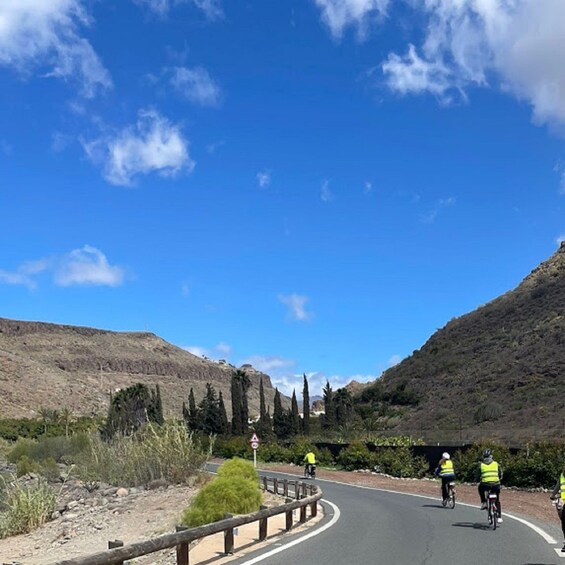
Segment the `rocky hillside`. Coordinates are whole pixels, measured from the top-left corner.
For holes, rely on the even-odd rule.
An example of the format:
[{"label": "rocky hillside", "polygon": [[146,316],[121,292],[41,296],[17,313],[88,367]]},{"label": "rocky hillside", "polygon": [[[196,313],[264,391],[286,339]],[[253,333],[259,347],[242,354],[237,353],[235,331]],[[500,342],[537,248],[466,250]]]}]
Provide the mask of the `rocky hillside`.
[{"label": "rocky hillside", "polygon": [[[117,332],[88,328],[36,322],[23,322],[0,318],[0,417],[34,417],[41,407],[54,408],[70,407],[75,414],[86,415],[106,414],[110,392],[140,382],[151,386],[160,385],[166,415],[181,417],[182,401],[188,401],[189,389],[193,386],[197,403],[202,398],[207,381],[223,393],[229,417],[231,413],[230,379],[235,367],[225,363],[202,359],[148,332]],[[245,365],[252,384],[249,394],[250,415],[254,416],[259,411],[259,381],[263,377],[267,402],[272,406],[274,391],[269,377]]]},{"label": "rocky hillside", "polygon": [[452,439],[495,436],[519,440],[562,436],[565,420],[563,413],[565,402],[565,242],[557,252],[528,275],[518,287],[468,314],[452,320],[443,328],[434,333],[421,349],[385,373],[381,379],[359,393],[358,402],[372,406],[376,416],[398,431],[434,436]]}]

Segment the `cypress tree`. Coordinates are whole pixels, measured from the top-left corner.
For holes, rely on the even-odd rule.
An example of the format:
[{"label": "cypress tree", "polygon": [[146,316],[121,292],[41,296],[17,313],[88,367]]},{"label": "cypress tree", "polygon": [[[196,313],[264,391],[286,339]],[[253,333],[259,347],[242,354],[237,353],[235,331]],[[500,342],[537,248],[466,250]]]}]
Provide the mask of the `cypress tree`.
[{"label": "cypress tree", "polygon": [[290,431],[291,435],[296,435],[300,433],[300,419],[297,401],[295,390],[293,390],[291,405],[290,418]]},{"label": "cypress tree", "polygon": [[277,387],[275,394],[274,401],[273,424],[273,431],[278,439],[285,439],[289,437],[291,432],[291,416],[289,411],[283,410],[280,392],[279,392]]},{"label": "cypress tree", "polygon": [[220,390],[219,395],[219,403],[220,427],[219,434],[227,434],[229,430],[229,424],[222,392]]},{"label": "cypress tree", "polygon": [[303,421],[302,419],[303,434],[307,436],[310,434],[310,409],[309,388],[307,378],[305,373],[303,376],[304,380],[303,393]]},{"label": "cypress tree", "polygon": [[263,379],[261,376],[260,383],[259,391],[260,399],[260,412],[259,421],[263,423],[266,419],[267,414],[265,397],[264,390]]},{"label": "cypress tree", "polygon": [[322,427],[327,430],[331,430],[335,429],[336,424],[335,411],[335,407],[334,403],[333,392],[329,381],[327,381],[326,385],[323,389],[323,393],[324,405],[325,412],[324,417],[322,421]]},{"label": "cypress tree", "polygon": [[353,415],[353,399],[351,393],[345,388],[339,388],[334,395],[335,417],[337,426],[345,426],[351,422]]},{"label": "cypress tree", "polygon": [[219,404],[215,389],[210,383],[206,383],[206,393],[199,405],[200,421],[200,429],[207,433],[212,434],[220,433],[221,425],[220,407]]},{"label": "cypress tree", "polygon": [[242,408],[241,387],[236,375],[236,373],[233,373],[231,379],[231,391],[232,413],[232,435],[241,435],[243,432],[243,421]]}]

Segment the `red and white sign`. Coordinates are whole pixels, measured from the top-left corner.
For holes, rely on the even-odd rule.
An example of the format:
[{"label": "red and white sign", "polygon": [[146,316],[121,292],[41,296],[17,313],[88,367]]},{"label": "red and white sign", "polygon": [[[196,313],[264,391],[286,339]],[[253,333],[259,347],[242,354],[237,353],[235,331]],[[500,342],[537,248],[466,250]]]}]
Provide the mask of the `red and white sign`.
[{"label": "red and white sign", "polygon": [[260,442],[260,441],[257,435],[254,433],[251,438],[250,441],[251,448],[254,450],[258,449]]}]

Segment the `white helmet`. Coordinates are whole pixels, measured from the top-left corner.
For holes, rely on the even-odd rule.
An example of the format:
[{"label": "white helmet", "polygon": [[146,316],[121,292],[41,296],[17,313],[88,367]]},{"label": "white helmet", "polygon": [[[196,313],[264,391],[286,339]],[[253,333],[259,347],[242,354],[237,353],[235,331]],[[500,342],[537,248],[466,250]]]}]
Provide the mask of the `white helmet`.
[{"label": "white helmet", "polygon": [[445,451],[442,455],[442,458],[446,460],[449,460],[450,458],[450,454],[446,452]]}]

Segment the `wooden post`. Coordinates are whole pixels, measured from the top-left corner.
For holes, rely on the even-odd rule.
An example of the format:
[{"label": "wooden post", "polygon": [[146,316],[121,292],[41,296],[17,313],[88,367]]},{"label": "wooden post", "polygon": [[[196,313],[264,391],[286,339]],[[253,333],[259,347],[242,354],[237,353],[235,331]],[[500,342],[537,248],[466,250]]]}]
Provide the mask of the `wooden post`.
[{"label": "wooden post", "polygon": [[[114,540],[108,542],[108,549],[112,549],[124,546],[124,542],[121,540]],[[116,565],[123,565],[124,561],[118,561],[120,562],[116,562]]]},{"label": "wooden post", "polygon": [[[234,528],[229,528],[224,531],[224,552],[226,555],[233,554],[234,550]],[[234,516],[231,514],[227,513],[224,515],[224,519],[231,518]]]},{"label": "wooden post", "polygon": [[268,491],[268,479],[265,475],[263,478],[263,484],[265,493],[266,492]]},{"label": "wooden post", "polygon": [[[259,541],[264,541],[267,537],[268,520],[267,518],[263,518],[259,520]],[[259,510],[263,510],[267,508],[267,506],[262,505]]]},{"label": "wooden post", "polygon": [[300,497],[300,484],[298,480],[295,480],[295,498],[298,500]]},{"label": "wooden post", "polygon": [[288,481],[289,480],[285,479],[283,481],[283,495],[286,497],[288,497]]},{"label": "wooden post", "polygon": [[278,495],[278,480],[277,478],[273,478],[273,493],[276,495]]},{"label": "wooden post", "polygon": [[311,504],[311,517],[316,517],[317,515],[317,503],[316,501]]},{"label": "wooden post", "polygon": [[[189,565],[189,544],[188,542],[182,543],[176,546],[177,565]],[[184,531],[184,530],[188,529],[187,526],[181,525],[176,525],[176,532]]]},{"label": "wooden post", "polygon": [[302,483],[302,496],[305,497],[307,496],[307,485],[306,483]]},{"label": "wooden post", "polygon": [[[293,511],[291,510],[286,512],[286,519],[285,530],[288,531],[292,528],[293,522]],[[285,499],[285,503],[293,502],[292,501],[292,499]]]},{"label": "wooden post", "polygon": [[300,518],[299,520],[302,524],[306,522],[306,515],[307,505],[305,505],[300,507]]}]

